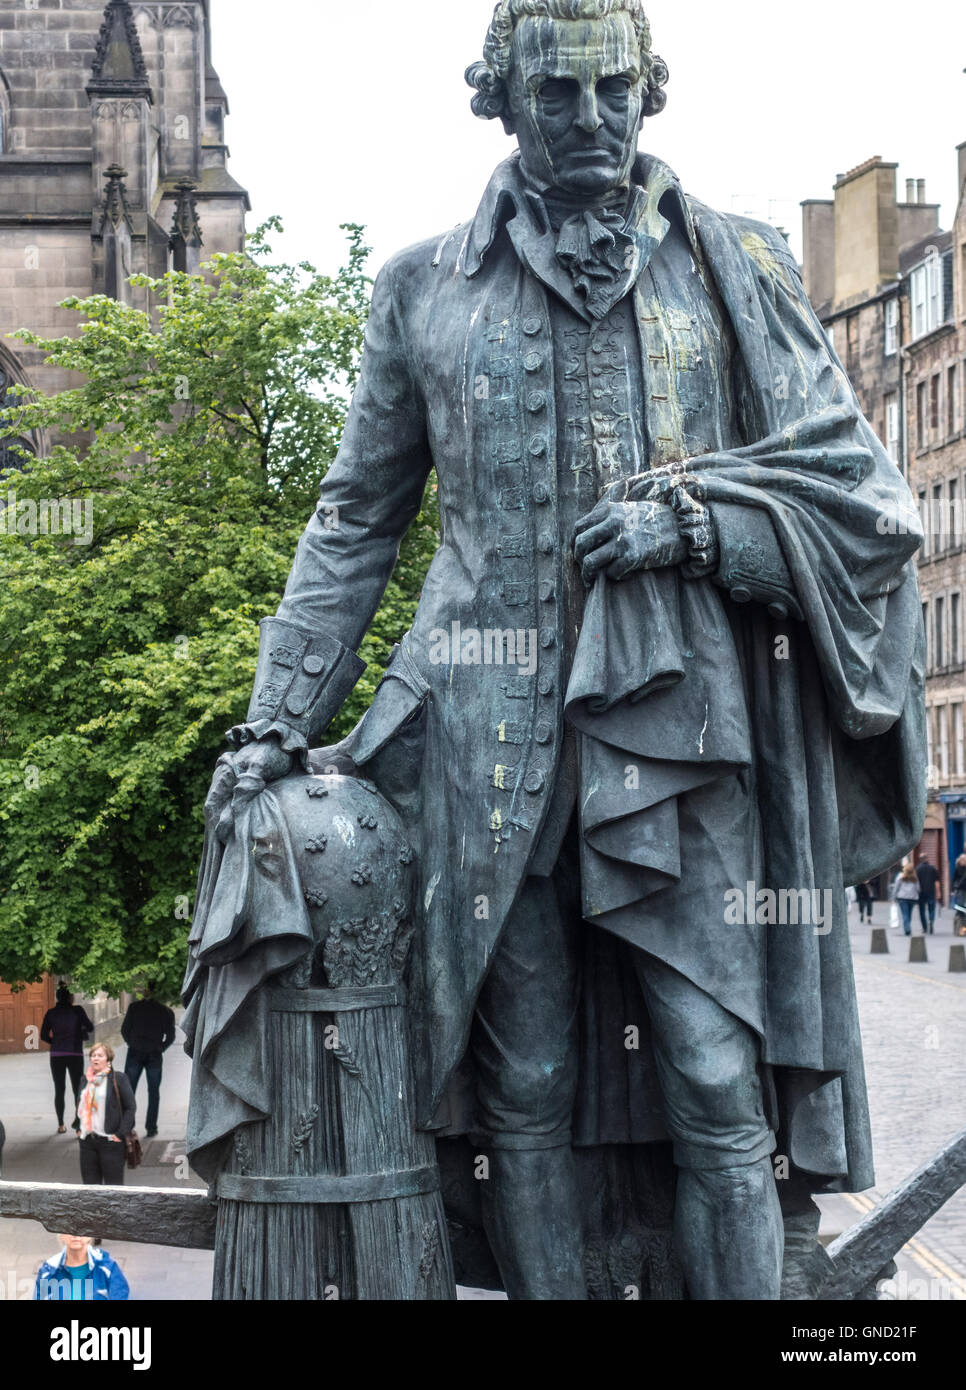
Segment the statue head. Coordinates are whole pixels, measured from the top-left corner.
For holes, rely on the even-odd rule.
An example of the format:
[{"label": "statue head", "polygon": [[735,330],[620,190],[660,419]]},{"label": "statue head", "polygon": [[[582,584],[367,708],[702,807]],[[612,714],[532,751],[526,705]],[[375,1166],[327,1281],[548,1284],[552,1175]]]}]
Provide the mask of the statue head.
[{"label": "statue head", "polygon": [[483,60],[467,69],[467,82],[477,90],[471,107],[483,119],[501,119],[507,132],[518,137],[524,174],[535,188],[570,200],[594,202],[629,182],[644,117],[657,114],[666,104],[667,65],[651,51],[650,28],[640,0],[499,0],[485,43]]}]

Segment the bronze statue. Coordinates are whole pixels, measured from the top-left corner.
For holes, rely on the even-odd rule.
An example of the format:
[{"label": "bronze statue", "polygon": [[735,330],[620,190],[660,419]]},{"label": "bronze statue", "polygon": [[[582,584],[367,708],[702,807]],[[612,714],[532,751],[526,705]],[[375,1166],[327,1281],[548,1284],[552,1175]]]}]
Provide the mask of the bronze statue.
[{"label": "bronze statue", "polygon": [[[874,1180],[843,886],[881,871],[918,842],[924,814],[923,629],[913,559],[922,535],[908,487],[862,415],[848,380],[806,298],[793,255],[771,226],[714,212],[684,193],[671,169],[637,148],[642,122],[664,108],[667,77],[639,0],[500,0],[471,82],[476,115],[501,119],[520,150],[497,169],[472,222],[394,257],[376,280],[362,370],[339,453],[302,540],[278,615],[264,622],[253,704],[211,791],[211,824],[230,845],[254,797],[298,768],[330,766],[371,780],[402,815],[414,852],[417,910],[408,982],[418,1127],[436,1136],[457,1252],[469,1227],[511,1298],[674,1297],[724,1299],[780,1297],[785,1231],[815,1244],[814,1192],[867,1188]],[[364,719],[340,747],[312,754],[362,669],[356,654],[435,467],[443,533],[417,612]],[[189,1034],[204,1008],[195,974],[187,992]]]}]

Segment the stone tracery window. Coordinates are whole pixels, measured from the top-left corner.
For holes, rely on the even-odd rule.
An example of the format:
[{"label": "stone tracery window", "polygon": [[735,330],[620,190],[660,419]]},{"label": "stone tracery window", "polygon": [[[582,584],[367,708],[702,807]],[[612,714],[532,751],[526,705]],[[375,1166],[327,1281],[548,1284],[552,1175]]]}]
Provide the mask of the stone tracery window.
[{"label": "stone tracery window", "polygon": [[[2,433],[4,427],[9,428],[9,422],[0,421],[0,479],[9,471],[21,471],[26,461],[18,450],[26,450],[32,455],[36,453],[35,445],[28,438],[15,434]],[[0,362],[0,410],[8,408],[16,404],[18,393],[23,388],[4,363]]]}]

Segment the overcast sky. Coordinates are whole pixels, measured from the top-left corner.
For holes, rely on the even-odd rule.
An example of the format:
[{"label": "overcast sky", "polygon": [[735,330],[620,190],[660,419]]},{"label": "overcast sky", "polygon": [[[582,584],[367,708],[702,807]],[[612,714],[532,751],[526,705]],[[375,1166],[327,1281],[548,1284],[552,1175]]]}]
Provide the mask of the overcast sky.
[{"label": "overcast sky", "polygon": [[[287,235],[279,247],[288,259],[309,259],[330,272],[341,262],[340,221],[365,223],[376,269],[397,249],[445,231],[473,215],[491,170],[513,147],[498,124],[473,117],[462,71],[480,55],[494,0],[276,0],[213,0],[214,58],[232,104],[228,127],[232,172],[251,190],[254,223],[275,212],[283,216]],[[966,5],[952,0],[811,0],[810,4],[760,0],[652,0],[649,10],[655,48],[671,68],[667,109],[645,123],[641,146],[670,163],[690,193],[720,209],[760,216],[791,231],[793,248],[800,254],[800,201],[830,197],[834,177],[876,154],[898,163],[901,195],[906,177],[926,178],[928,201],[941,201],[944,227],[956,210],[956,144],[966,140]]]}]

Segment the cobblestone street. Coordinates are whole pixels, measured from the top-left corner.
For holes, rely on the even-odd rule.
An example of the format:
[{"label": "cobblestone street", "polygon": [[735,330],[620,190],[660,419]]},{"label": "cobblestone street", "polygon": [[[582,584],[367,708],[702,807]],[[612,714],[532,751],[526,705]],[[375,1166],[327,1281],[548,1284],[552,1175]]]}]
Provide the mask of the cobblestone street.
[{"label": "cobblestone street", "polygon": [[[878,1186],[866,1194],[823,1199],[823,1232],[836,1235],[862,1217],[866,1211],[966,1126],[966,974],[949,974],[949,947],[961,939],[952,934],[951,913],[939,913],[935,934],[927,938],[928,964],[909,964],[909,942],[900,930],[887,929],[889,955],[870,955],[870,927],[858,925],[856,907],[850,911],[855,972],[865,1055]],[[966,1190],[961,1190],[923,1229],[898,1262],[911,1280],[935,1281],[931,1297],[966,1298]],[[888,904],[875,904],[874,925],[888,927]],[[914,913],[914,932],[921,931]]]},{"label": "cobblestone street", "polygon": [[[859,926],[855,908],[850,913],[856,979],[863,1033],[877,1171],[877,1188],[869,1193],[822,1199],[824,1239],[843,1232],[966,1125],[966,975],[948,973],[949,947],[954,941],[949,914],[941,912],[935,935],[927,939],[928,964],[908,964],[908,942],[900,931],[887,930],[890,955],[871,956],[869,926]],[[75,1139],[54,1134],[51,1081],[46,1053],[0,1057],[0,1113],[7,1130],[3,1175],[7,1180],[69,1182],[79,1181]],[[966,1189],[932,1219],[899,1257],[899,1298],[966,1299]],[[108,1242],[131,1284],[132,1298],[176,1300],[209,1298],[212,1262],[210,1253]],[[145,1144],[145,1164],[131,1177],[141,1186],[204,1186],[177,1165],[184,1150],[190,1063],[183,1052],[179,1040],[166,1055],[159,1137]],[[58,1240],[33,1222],[1,1220],[0,1225],[0,1298],[31,1297],[37,1265],[58,1250]],[[888,926],[888,907],[876,904],[874,925]],[[463,1291],[460,1297],[492,1299],[496,1296]],[[137,1098],[142,1110],[146,1099],[143,1080]],[[124,1048],[116,1059],[123,1068]]]}]

